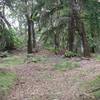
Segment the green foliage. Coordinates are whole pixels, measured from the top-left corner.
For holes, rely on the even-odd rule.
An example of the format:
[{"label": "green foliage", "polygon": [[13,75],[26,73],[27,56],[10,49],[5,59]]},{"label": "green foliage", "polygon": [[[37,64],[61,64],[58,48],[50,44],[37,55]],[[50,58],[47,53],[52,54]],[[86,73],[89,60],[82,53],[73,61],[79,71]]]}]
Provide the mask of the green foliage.
[{"label": "green foliage", "polygon": [[21,34],[17,35],[17,33],[15,37],[17,37],[15,39],[15,43],[14,44],[15,48],[17,48],[21,49],[26,47],[27,43],[27,37],[24,35],[19,35]]},{"label": "green foliage", "polygon": [[91,48],[94,47],[96,47],[97,46],[94,38],[91,34],[92,33],[89,33],[87,34],[89,45]]},{"label": "green foliage", "polygon": [[55,69],[63,71],[68,70],[72,70],[72,69],[80,67],[80,64],[76,62],[74,62],[66,61],[65,63],[65,61],[61,63],[55,65]]},{"label": "green foliage", "polygon": [[16,31],[12,29],[9,30],[10,34],[9,32],[11,39],[9,39],[13,41],[11,42],[13,42],[15,47],[19,47],[22,43],[22,39],[23,41],[22,36],[19,36],[17,32],[18,31]]},{"label": "green foliage", "polygon": [[16,75],[13,73],[8,72],[4,73],[0,72],[0,90],[6,92],[8,91],[13,84],[15,79],[16,79]]},{"label": "green foliage", "polygon": [[72,57],[79,56],[79,54],[75,52],[67,51],[65,53],[65,57]]},{"label": "green foliage", "polygon": [[19,39],[17,35],[15,30],[11,29],[9,29],[5,28],[5,30],[4,28],[2,32],[0,32],[1,41],[0,46],[0,50],[7,49],[13,49],[20,44],[21,41]]}]

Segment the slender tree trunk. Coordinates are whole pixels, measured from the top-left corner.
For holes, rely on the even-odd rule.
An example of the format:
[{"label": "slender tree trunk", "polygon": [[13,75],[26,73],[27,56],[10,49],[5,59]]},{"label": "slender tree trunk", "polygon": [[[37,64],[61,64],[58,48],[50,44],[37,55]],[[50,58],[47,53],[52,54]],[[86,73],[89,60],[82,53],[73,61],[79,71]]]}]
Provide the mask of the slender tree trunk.
[{"label": "slender tree trunk", "polygon": [[[53,41],[54,45],[55,53],[56,55],[59,48],[59,35],[58,35],[56,30],[53,31],[54,33]],[[51,25],[53,29],[53,24],[52,15],[51,17],[51,21],[50,19],[51,23]]]},{"label": "slender tree trunk", "polygon": [[55,49],[55,53],[56,55],[59,49],[59,37],[57,33],[55,31],[54,33],[54,39]]},{"label": "slender tree trunk", "polygon": [[75,31],[74,30],[74,19],[72,13],[69,19],[68,30],[68,49],[69,51],[73,51],[74,47],[74,35]]},{"label": "slender tree trunk", "polygon": [[93,43],[91,48],[91,52],[94,53],[95,53],[96,46],[94,44],[95,41],[96,43],[95,39],[96,41],[95,29],[94,25],[92,24],[95,24],[90,21],[91,25],[90,26],[91,32],[91,36],[93,40]]},{"label": "slender tree trunk", "polygon": [[[57,54],[59,50],[60,46],[60,43],[59,38],[60,30],[58,29],[59,30],[55,30],[54,33],[54,37],[55,49],[55,54]],[[60,12],[58,10],[56,13],[56,18],[59,19]],[[57,4],[59,4],[59,2],[61,1],[57,0]]]},{"label": "slender tree trunk", "polygon": [[35,50],[36,46],[36,42],[35,31],[34,26],[34,22],[32,20],[33,25],[32,23],[32,29],[33,41],[33,47]]},{"label": "slender tree trunk", "polygon": [[28,18],[27,20],[28,28],[28,39],[27,43],[28,41],[27,45],[27,49],[28,53],[32,53],[32,23],[31,19]]}]

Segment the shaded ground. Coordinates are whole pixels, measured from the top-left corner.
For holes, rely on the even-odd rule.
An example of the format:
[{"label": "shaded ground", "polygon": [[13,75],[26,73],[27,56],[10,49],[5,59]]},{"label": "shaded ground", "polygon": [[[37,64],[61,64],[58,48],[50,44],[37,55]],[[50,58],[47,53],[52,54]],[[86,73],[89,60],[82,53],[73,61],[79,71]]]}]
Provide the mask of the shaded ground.
[{"label": "shaded ground", "polygon": [[68,59],[63,59],[63,58],[59,56],[55,56],[48,53],[42,53],[44,52],[37,54],[37,56],[39,55],[47,57],[45,58],[47,59],[43,62],[33,63],[24,64],[17,66],[11,70],[15,71],[18,77],[16,84],[13,88],[7,100],[82,100],[82,98],[80,98],[80,95],[85,91],[80,88],[80,87],[82,84],[94,78],[98,75],[100,75],[100,62],[98,62],[92,59],[88,60],[82,60],[78,58],[69,59],[72,60],[70,61],[75,61],[80,62],[81,67],[72,70],[62,71],[56,70],[55,71],[54,66],[56,63],[60,63],[63,60],[68,60]]}]

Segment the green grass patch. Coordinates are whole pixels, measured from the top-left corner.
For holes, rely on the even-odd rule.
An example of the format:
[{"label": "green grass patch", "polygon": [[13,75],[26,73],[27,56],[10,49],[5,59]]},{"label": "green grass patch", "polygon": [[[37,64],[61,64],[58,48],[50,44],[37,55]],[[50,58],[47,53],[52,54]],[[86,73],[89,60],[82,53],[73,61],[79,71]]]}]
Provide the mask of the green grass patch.
[{"label": "green grass patch", "polygon": [[6,66],[12,66],[22,64],[24,63],[24,58],[20,56],[10,56],[8,57],[2,58],[0,62],[0,65],[1,67]]},{"label": "green grass patch", "polygon": [[44,62],[48,59],[47,58],[46,56],[38,56],[40,55],[36,56],[32,54],[27,54],[26,59],[25,57],[24,62],[28,63],[29,62],[37,63],[40,62]]},{"label": "green grass patch", "polygon": [[55,69],[63,71],[68,70],[72,70],[72,69],[80,67],[80,64],[77,62],[65,61],[61,63],[55,65]]},{"label": "green grass patch", "polygon": [[35,61],[39,62],[43,62],[47,61],[47,57],[43,56],[35,56],[37,57],[33,57],[32,60]]},{"label": "green grass patch", "polygon": [[16,79],[16,75],[14,73],[6,72],[7,73],[0,72],[0,90],[5,92],[9,92],[8,91],[13,84],[15,79]]}]

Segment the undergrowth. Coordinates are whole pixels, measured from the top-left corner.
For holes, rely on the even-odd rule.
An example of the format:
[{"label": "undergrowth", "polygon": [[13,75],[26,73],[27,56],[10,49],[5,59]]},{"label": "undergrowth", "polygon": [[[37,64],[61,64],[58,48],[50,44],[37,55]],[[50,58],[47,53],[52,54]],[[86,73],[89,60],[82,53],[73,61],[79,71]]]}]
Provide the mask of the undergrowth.
[{"label": "undergrowth", "polygon": [[64,55],[66,56],[64,57],[70,57],[68,58],[72,57],[79,56],[81,55],[75,52],[70,51],[66,51]]}]

